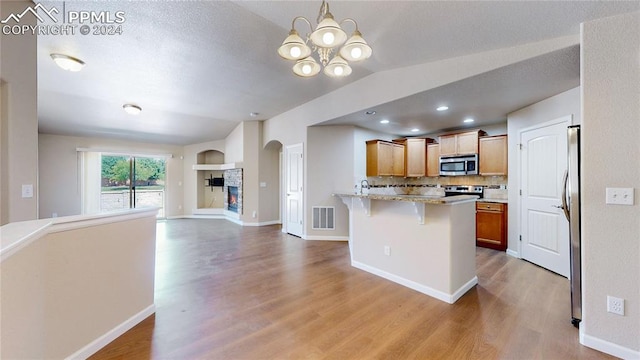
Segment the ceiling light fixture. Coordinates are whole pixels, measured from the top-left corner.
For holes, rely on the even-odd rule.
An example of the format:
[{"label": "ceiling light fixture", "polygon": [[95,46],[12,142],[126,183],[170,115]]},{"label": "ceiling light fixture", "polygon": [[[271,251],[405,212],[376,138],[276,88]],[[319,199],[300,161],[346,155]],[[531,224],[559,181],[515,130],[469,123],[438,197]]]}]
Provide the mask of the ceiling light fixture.
[{"label": "ceiling light fixture", "polygon": [[467,118],[462,122],[466,123],[470,123],[474,122],[474,119],[470,118]]},{"label": "ceiling light fixture", "polygon": [[418,132],[421,130],[417,128],[413,128],[412,130],[411,128],[411,132]]},{"label": "ceiling light fixture", "polygon": [[438,111],[445,111],[449,109],[449,107],[445,105],[441,106],[440,106],[435,109]]},{"label": "ceiling light fixture", "polygon": [[[288,35],[278,49],[278,53],[283,59],[296,61],[292,71],[297,75],[303,77],[312,77],[320,72],[321,67],[312,55],[315,51],[326,75],[332,77],[344,77],[350,75],[352,70],[347,61],[360,61],[371,57],[372,51],[360,33],[356,21],[350,18],[345,19],[338,23],[330,12],[328,3],[323,0],[319,12],[317,19],[318,24],[315,31],[307,18],[300,16],[295,17],[292,22],[292,27]],[[300,19],[306,21],[310,28],[310,33],[306,34],[307,39],[303,40],[295,29],[295,22]],[[355,26],[355,30],[348,40],[347,35],[339,25],[347,21],[352,22]],[[334,51],[338,52],[331,58]],[[340,47],[344,42],[344,46]]]},{"label": "ceiling light fixture", "polygon": [[138,115],[142,110],[142,108],[140,106],[132,104],[124,104],[123,107],[124,111],[132,115]]},{"label": "ceiling light fixture", "polygon": [[370,111],[366,111],[365,114],[368,115],[375,115],[376,113],[376,111],[372,111],[374,110]]},{"label": "ceiling light fixture", "polygon": [[252,117],[256,117],[260,114],[257,112],[251,112],[250,115]]},{"label": "ceiling light fixture", "polygon": [[77,58],[62,54],[57,54],[55,53],[50,55],[54,62],[61,68],[65,70],[75,72],[80,71],[84,67],[85,63],[81,60]]},{"label": "ceiling light fixture", "polygon": [[387,124],[391,121],[385,119],[383,120],[381,120],[380,123],[383,124]]}]

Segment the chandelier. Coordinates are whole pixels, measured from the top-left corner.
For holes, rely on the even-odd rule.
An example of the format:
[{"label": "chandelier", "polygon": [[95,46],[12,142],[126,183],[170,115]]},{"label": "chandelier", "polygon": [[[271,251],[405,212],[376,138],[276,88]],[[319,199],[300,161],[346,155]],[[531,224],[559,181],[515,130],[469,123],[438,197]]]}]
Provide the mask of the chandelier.
[{"label": "chandelier", "polygon": [[[316,53],[320,62],[324,68],[325,75],[332,77],[344,77],[350,75],[352,70],[347,61],[360,61],[371,57],[372,51],[360,33],[356,21],[350,18],[344,19],[339,23],[335,21],[333,16],[329,11],[329,4],[323,0],[319,12],[317,20],[318,25],[315,32],[309,20],[301,16],[295,17],[292,22],[292,27],[288,35],[278,50],[278,54],[284,59],[296,61],[292,71],[297,75],[303,77],[312,77],[320,72],[321,67],[311,53]],[[304,20],[309,26],[310,32],[304,41],[295,29],[296,20]],[[355,30],[347,41],[347,35],[339,25],[349,21],[355,25]],[[335,51],[335,55],[331,58]]]}]

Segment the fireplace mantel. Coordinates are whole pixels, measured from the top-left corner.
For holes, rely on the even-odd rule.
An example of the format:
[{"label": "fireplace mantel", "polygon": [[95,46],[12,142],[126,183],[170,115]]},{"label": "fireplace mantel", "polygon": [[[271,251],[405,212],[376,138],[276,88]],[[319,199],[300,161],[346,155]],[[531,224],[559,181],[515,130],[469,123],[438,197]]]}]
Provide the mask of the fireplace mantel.
[{"label": "fireplace mantel", "polygon": [[243,167],[243,163],[241,162],[234,162],[236,163],[216,164],[194,164],[192,167],[193,170],[206,170],[210,171],[215,170],[223,170],[242,169]]}]

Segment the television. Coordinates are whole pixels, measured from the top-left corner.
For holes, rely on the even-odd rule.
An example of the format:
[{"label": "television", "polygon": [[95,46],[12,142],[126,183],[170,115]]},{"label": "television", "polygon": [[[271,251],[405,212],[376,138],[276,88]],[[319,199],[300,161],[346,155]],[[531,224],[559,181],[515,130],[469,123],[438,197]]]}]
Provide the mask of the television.
[{"label": "television", "polygon": [[222,177],[218,178],[214,178],[210,179],[211,183],[210,187],[211,186],[216,187],[223,187],[224,185],[224,178]]}]

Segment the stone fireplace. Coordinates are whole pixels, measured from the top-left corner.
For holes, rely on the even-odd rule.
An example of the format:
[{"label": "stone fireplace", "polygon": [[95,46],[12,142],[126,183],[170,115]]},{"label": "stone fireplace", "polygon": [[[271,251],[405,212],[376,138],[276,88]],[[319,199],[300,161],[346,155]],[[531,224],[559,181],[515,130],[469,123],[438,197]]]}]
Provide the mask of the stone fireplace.
[{"label": "stone fireplace", "polygon": [[233,169],[224,171],[223,178],[224,176],[224,208],[225,210],[239,214],[243,214],[243,192],[242,188],[243,178],[243,174],[242,169]]}]

